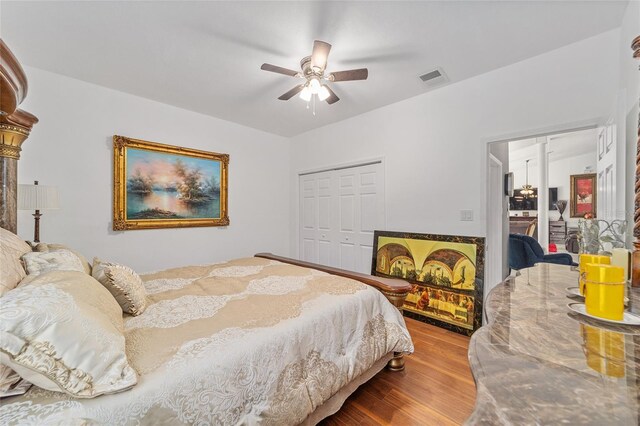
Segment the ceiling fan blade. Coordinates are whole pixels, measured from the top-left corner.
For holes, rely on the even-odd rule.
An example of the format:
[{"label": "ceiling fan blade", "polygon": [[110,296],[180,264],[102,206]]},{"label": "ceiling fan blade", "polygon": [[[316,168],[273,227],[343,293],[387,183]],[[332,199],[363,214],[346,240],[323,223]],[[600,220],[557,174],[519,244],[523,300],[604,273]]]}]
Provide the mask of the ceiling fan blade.
[{"label": "ceiling fan blade", "polygon": [[298,75],[298,72],[293,70],[273,65],[265,63],[261,66],[262,71],[263,70],[272,72],[286,75],[294,77]]},{"label": "ceiling fan blade", "polygon": [[282,100],[288,100],[303,90],[304,86],[304,84],[300,84],[282,95],[277,99]]},{"label": "ceiling fan blade", "polygon": [[319,69],[323,71],[326,67],[327,62],[329,53],[331,48],[331,44],[319,40],[315,40],[311,57],[311,66]]},{"label": "ceiling fan blade", "polygon": [[328,80],[336,82],[342,81],[365,80],[368,78],[368,68],[361,68],[363,69],[358,69],[343,71],[334,72],[330,74]]},{"label": "ceiling fan blade", "polygon": [[340,100],[340,99],[331,88],[327,85],[326,86],[326,87],[328,90],[330,94],[330,95],[325,101],[330,105]]}]

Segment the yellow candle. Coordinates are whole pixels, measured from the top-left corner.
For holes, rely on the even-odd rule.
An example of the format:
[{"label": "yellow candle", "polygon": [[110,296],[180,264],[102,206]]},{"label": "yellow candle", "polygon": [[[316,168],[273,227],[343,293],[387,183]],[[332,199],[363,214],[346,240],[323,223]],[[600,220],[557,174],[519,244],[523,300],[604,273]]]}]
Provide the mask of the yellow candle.
[{"label": "yellow candle", "polygon": [[611,259],[609,256],[588,254],[580,254],[579,259],[579,286],[580,294],[584,296],[584,284],[585,264],[605,264],[607,265],[611,263]]},{"label": "yellow candle", "polygon": [[611,265],[622,267],[624,270],[625,281],[629,279],[629,251],[624,248],[614,248],[612,251]]},{"label": "yellow candle", "polygon": [[616,266],[595,264],[585,264],[585,303],[587,313],[598,317],[621,321],[624,313],[624,292],[625,284],[624,269]]}]

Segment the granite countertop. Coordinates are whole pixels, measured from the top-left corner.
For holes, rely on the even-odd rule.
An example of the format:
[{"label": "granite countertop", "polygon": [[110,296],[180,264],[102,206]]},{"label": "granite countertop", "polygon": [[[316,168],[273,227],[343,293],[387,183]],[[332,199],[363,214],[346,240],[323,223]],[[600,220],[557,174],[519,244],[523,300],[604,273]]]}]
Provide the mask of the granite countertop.
[{"label": "granite countertop", "polygon": [[[551,424],[636,425],[640,423],[640,326],[609,325],[572,312],[566,304],[580,302],[567,297],[566,288],[578,286],[578,272],[567,266],[543,263],[521,271],[521,275],[501,283],[491,291],[485,304],[488,323],[473,334],[469,349],[469,361],[478,389],[475,410],[467,421],[467,425],[486,424]],[[630,310],[640,314],[640,291],[634,289],[631,293]]]}]

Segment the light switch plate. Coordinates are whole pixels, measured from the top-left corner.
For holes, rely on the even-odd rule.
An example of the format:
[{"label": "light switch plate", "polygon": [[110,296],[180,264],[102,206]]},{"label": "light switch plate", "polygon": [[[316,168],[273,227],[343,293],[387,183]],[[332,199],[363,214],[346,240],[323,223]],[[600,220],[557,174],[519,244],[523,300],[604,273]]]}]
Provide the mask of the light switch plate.
[{"label": "light switch plate", "polygon": [[473,210],[460,210],[460,220],[463,221],[473,221]]}]

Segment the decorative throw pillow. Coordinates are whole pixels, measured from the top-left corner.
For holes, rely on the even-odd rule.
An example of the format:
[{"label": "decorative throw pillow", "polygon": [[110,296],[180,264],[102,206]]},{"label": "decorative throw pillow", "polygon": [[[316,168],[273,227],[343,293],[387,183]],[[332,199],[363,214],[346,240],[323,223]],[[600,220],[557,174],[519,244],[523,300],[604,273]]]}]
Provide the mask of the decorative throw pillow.
[{"label": "decorative throw pillow", "polygon": [[39,275],[49,271],[73,271],[86,272],[80,259],[72,252],[68,250],[57,250],[48,252],[33,252],[27,253],[22,256],[25,266],[28,275]]},{"label": "decorative throw pillow", "polygon": [[82,271],[51,271],[35,276],[27,276],[20,286],[3,296],[0,305],[0,362],[16,371],[22,378],[44,389],[66,393],[79,398],[92,398],[105,393],[112,393],[127,389],[136,384],[138,377],[126,359],[122,311],[108,291],[93,278]]},{"label": "decorative throw pillow", "polygon": [[0,296],[15,288],[26,275],[25,270],[21,261],[21,257],[26,253],[31,252],[31,249],[27,243],[14,234],[0,227]]},{"label": "decorative throw pillow", "polygon": [[147,305],[145,288],[142,280],[138,274],[130,268],[126,266],[109,262],[104,262],[95,257],[93,261],[92,276],[107,288],[119,304],[124,312],[128,313],[134,316],[140,315],[145,310]]},{"label": "decorative throw pillow", "polygon": [[91,265],[88,261],[82,254],[77,251],[70,248],[64,245],[55,243],[39,243],[34,247],[33,251],[40,252],[48,252],[62,250],[68,250],[75,254],[80,260],[86,273],[91,276]]}]

